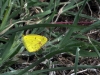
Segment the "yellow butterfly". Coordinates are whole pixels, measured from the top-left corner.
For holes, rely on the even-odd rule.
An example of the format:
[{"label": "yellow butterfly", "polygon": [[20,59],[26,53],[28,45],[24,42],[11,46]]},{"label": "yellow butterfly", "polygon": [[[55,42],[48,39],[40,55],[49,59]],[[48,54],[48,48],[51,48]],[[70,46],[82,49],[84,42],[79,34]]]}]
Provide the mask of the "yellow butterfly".
[{"label": "yellow butterfly", "polygon": [[22,40],[24,45],[29,52],[36,52],[46,43],[48,39],[44,36],[39,35],[35,34],[29,34],[27,35],[23,35]]}]

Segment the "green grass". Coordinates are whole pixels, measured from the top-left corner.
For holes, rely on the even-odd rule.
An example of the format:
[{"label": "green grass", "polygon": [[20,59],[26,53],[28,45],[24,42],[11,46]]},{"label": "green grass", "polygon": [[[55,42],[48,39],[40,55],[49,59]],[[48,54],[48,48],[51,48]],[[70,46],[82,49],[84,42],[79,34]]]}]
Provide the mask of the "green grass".
[{"label": "green grass", "polygon": [[[61,11],[60,15],[63,15],[68,16],[69,14],[75,16],[73,23],[74,24],[69,25],[65,24],[50,24],[55,21],[55,17],[58,13],[59,6],[62,5],[60,1],[61,0],[50,0],[50,2],[41,2],[38,0],[0,0],[0,21],[1,19],[0,28],[0,70],[0,75],[32,75],[32,74],[36,75],[40,73],[41,74],[44,72],[54,71],[63,70],[67,70],[74,69],[76,75],[77,69],[82,68],[100,68],[99,66],[85,65],[78,65],[78,62],[79,56],[84,57],[100,57],[100,52],[99,54],[100,47],[100,43],[97,41],[93,39],[89,38],[83,34],[93,29],[99,28],[100,26],[100,21],[96,18],[82,13],[83,10],[86,4],[89,0],[84,0],[79,2],[75,1],[71,0],[70,3],[66,4]],[[47,37],[48,39],[48,41],[44,49],[41,53],[42,54],[43,52],[44,56],[40,58],[36,61],[32,63],[29,67],[22,69],[17,69],[17,70],[12,68],[11,65],[16,63],[18,60],[16,57],[16,55],[18,55],[24,52],[25,50],[25,49],[22,43],[21,39],[23,35],[24,34],[29,31],[30,34],[40,34]],[[58,67],[56,68],[39,70],[31,72],[27,71],[29,70],[47,59],[49,59],[55,55],[58,54],[62,53],[64,52],[69,53],[75,55],[76,55],[75,61],[75,65],[71,67]],[[78,23],[79,19],[81,18],[83,17],[90,20],[94,20],[97,22],[95,22],[89,26],[79,26]],[[55,31],[55,27],[64,28],[68,28],[68,30],[64,31],[61,33],[60,31],[56,32]],[[80,7],[79,11],[77,12],[75,12],[69,11],[77,7],[77,5]],[[89,41],[90,42],[81,41],[82,40],[77,40],[77,38],[82,39]],[[91,52],[87,51],[88,48],[95,51]],[[30,12],[30,8],[32,8],[35,10],[31,10]],[[31,53],[33,56],[36,53]],[[80,32],[77,34],[75,34],[75,32]],[[37,10],[37,13],[33,12]],[[28,55],[29,53],[26,51]],[[100,0],[98,0],[99,3]],[[80,51],[77,50],[80,49]],[[26,4],[27,6],[24,5]]]}]

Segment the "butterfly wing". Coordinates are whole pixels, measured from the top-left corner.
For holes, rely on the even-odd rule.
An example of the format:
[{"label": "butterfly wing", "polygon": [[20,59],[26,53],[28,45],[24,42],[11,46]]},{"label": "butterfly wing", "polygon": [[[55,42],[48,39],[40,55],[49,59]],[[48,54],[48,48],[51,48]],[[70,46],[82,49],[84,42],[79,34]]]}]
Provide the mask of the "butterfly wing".
[{"label": "butterfly wing", "polygon": [[26,35],[22,37],[22,40],[24,45],[29,52],[35,52],[39,50],[47,41],[47,38],[43,36],[34,34],[28,34],[30,35]]}]

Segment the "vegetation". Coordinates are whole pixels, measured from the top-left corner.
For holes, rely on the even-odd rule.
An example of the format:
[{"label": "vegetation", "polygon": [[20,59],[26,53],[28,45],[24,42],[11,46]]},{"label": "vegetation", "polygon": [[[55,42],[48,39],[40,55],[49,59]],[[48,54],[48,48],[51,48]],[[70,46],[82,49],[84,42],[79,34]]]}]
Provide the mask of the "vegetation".
[{"label": "vegetation", "polygon": [[[49,0],[51,1],[45,0],[0,0],[0,75],[49,75],[47,74],[53,71],[70,70],[74,70],[75,75],[77,75],[77,71],[80,69],[96,68],[100,68],[100,66],[96,65],[83,65],[79,64],[79,60],[80,58],[91,57],[95,57],[100,58],[100,51],[99,53],[100,47],[100,43],[98,39],[91,38],[89,31],[96,29],[96,31],[98,31],[100,27],[100,21],[98,17],[93,16],[93,12],[90,8],[90,13],[92,14],[87,14],[84,12],[86,8],[87,5],[91,6],[88,3],[92,0],[71,0],[63,2],[59,0]],[[48,42],[37,52],[29,53],[25,48],[23,44],[21,39],[23,35],[27,35],[25,34],[37,34],[42,35],[48,38]],[[73,65],[69,66],[64,66],[50,67],[52,59],[50,59],[64,53],[66,53],[75,57],[75,60]],[[66,21],[66,17],[69,18],[72,16],[74,18],[70,20],[74,23],[70,24],[57,24],[57,22]],[[80,25],[77,23],[81,20],[87,20],[93,23],[90,25]],[[44,62],[46,67],[42,69],[38,68],[36,69],[37,66],[41,64],[41,63],[44,64]],[[100,0],[95,0],[99,7]],[[57,63],[57,60],[56,62],[52,62],[53,64]],[[21,60],[23,59],[27,60],[25,61]]]}]

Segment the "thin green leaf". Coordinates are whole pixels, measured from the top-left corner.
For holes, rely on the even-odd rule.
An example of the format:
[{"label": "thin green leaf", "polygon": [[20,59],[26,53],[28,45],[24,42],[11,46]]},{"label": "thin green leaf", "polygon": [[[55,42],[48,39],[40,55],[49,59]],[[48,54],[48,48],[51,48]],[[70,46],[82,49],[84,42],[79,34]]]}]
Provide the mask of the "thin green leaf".
[{"label": "thin green leaf", "polygon": [[77,75],[78,63],[79,57],[79,53],[80,49],[78,48],[77,47],[76,53],[75,62],[75,66],[74,64],[75,68],[74,69],[75,75]]}]

